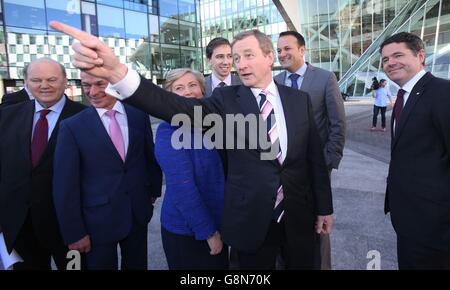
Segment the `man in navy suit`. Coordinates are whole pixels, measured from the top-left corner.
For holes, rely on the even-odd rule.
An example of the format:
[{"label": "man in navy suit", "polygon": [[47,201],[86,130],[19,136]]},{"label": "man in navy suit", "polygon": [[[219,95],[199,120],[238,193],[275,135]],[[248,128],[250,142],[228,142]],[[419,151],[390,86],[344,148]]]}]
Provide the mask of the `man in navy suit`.
[{"label": "man in navy suit", "polygon": [[417,35],[401,32],[390,37],[381,44],[380,50],[384,70],[389,78],[400,87],[392,115],[391,130],[392,134],[391,155],[387,185],[385,205],[385,213],[390,212],[392,223],[397,235],[398,269],[450,269],[450,102],[450,81],[436,77],[424,70],[426,54],[423,42]]},{"label": "man in navy suit", "polygon": [[58,220],[64,241],[70,249],[85,253],[85,268],[90,269],[118,269],[117,244],[121,249],[121,269],[147,269],[147,225],[153,215],[153,202],[161,195],[162,173],[154,158],[154,146],[149,116],[139,110],[118,101],[104,92],[108,81],[81,73],[83,90],[93,106],[82,113],[62,123],[55,154],[54,199]]},{"label": "man in navy suit", "polygon": [[262,128],[273,128],[261,138],[270,137],[270,142],[274,141],[274,149],[279,152],[269,160],[264,156],[260,141],[255,148],[250,148],[250,130],[258,130],[252,126],[242,126],[244,131],[239,137],[232,122],[222,130],[227,142],[244,141],[245,148],[227,148],[228,173],[225,188],[223,222],[221,233],[224,241],[237,251],[240,269],[274,269],[277,254],[281,250],[287,269],[310,269],[314,268],[315,246],[318,238],[317,234],[331,233],[333,221],[333,210],[330,183],[319,136],[315,124],[310,98],[305,92],[274,83],[272,76],[272,67],[274,60],[274,52],[271,39],[260,31],[255,30],[240,33],[233,38],[232,49],[235,66],[243,85],[226,87],[215,90],[210,98],[200,99],[184,98],[163,90],[120,63],[111,50],[97,38],[79,30],[60,23],[52,22],[51,27],[74,37],[81,41],[74,44],[74,66],[85,69],[89,74],[107,78],[117,92],[130,103],[168,121],[178,113],[185,113],[193,120],[195,106],[200,106],[205,114],[216,113],[224,120],[231,115],[237,115],[261,117],[272,115],[270,121],[257,121]]}]

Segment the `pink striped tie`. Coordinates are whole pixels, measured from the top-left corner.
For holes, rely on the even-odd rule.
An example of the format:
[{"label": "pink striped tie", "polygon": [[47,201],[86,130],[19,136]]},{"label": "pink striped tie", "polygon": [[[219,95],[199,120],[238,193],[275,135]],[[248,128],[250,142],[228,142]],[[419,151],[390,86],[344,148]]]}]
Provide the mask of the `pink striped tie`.
[{"label": "pink striped tie", "polygon": [[115,116],[116,112],[115,110],[110,110],[106,112],[106,115],[110,118],[110,122],[109,127],[110,137],[116,149],[123,161],[125,161],[125,155],[124,142],[121,130],[117,120]]},{"label": "pink striped tie", "polygon": [[[268,125],[268,134],[271,144],[277,144],[274,146],[278,146],[277,159],[281,166],[284,160],[279,143],[279,134],[277,129],[277,125],[274,112],[273,106],[270,101],[266,98],[268,92],[263,90],[260,94],[260,109],[263,119]],[[283,202],[284,197],[283,188],[281,184],[277,191],[275,204],[274,207],[274,215],[278,223],[280,222],[284,214],[284,209]]]}]

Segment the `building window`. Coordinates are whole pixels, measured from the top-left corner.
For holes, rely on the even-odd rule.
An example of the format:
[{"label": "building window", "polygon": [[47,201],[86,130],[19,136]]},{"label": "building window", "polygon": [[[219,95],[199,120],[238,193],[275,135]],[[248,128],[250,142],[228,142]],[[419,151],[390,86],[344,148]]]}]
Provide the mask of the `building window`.
[{"label": "building window", "polygon": [[46,29],[46,22],[44,0],[4,0],[4,18],[6,25],[10,26],[23,27],[37,29]]},{"label": "building window", "polygon": [[48,21],[57,20],[64,23],[77,28],[81,28],[80,9],[80,0],[46,0],[47,13],[47,17]]},{"label": "building window", "polygon": [[123,13],[123,9],[114,8],[102,5],[97,5],[98,16],[99,32],[99,36],[110,37],[114,37],[125,38],[124,18]]},{"label": "building window", "polygon": [[98,36],[98,26],[95,8],[95,4],[91,3],[82,2],[82,14],[81,18],[82,24],[82,29],[90,34]]},{"label": "building window", "polygon": [[144,38],[148,37],[148,26],[147,21],[148,18],[146,14],[138,12],[133,11],[125,10],[125,23],[126,37],[129,38],[139,39],[140,38]]}]

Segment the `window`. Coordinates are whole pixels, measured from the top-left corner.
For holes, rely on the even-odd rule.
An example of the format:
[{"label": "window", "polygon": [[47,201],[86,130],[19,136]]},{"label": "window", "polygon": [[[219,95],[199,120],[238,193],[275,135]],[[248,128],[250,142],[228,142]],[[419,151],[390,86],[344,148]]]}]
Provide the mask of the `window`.
[{"label": "window", "polygon": [[[24,27],[28,28],[41,29],[46,29],[46,25],[44,5],[44,0],[4,0],[4,16],[6,25],[11,26]],[[28,17],[24,17],[25,14]]]},{"label": "window", "polygon": [[47,14],[47,20],[49,21],[53,20],[57,20],[63,23],[73,26],[77,28],[81,28],[80,9],[80,0],[46,0]]},{"label": "window", "polygon": [[122,9],[115,8],[102,5],[97,5],[98,16],[99,32],[99,36],[110,37],[116,37],[125,38],[124,18]]},{"label": "window", "polygon": [[148,37],[148,32],[147,15],[143,13],[133,11],[125,10],[125,23],[126,37],[129,38],[136,38],[134,39],[144,38]]}]

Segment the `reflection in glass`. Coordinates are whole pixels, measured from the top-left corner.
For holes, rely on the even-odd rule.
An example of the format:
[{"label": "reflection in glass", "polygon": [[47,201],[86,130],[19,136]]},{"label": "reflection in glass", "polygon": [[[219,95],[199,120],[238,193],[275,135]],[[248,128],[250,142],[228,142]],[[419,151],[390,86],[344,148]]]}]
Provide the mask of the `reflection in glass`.
[{"label": "reflection in glass", "polygon": [[47,16],[47,21],[57,20],[64,23],[77,28],[81,28],[80,9],[80,0],[46,0]]},{"label": "reflection in glass", "polygon": [[133,11],[125,10],[125,23],[126,37],[129,38],[145,38],[149,35],[148,34],[147,15],[143,13]]},{"label": "reflection in glass", "polygon": [[99,35],[107,37],[116,37],[125,38],[124,20],[123,11],[122,9],[115,8],[102,5],[97,5],[98,18],[99,30]]},{"label": "reflection in glass", "polygon": [[160,17],[160,31],[161,41],[162,43],[173,44],[178,44],[179,42],[180,34],[179,36],[178,20],[168,18]]},{"label": "reflection in glass", "polygon": [[[13,26],[30,28],[37,29],[46,29],[46,20],[45,15],[44,0],[4,0],[4,12],[5,24],[9,26]],[[28,17],[24,17],[25,14]]]}]

